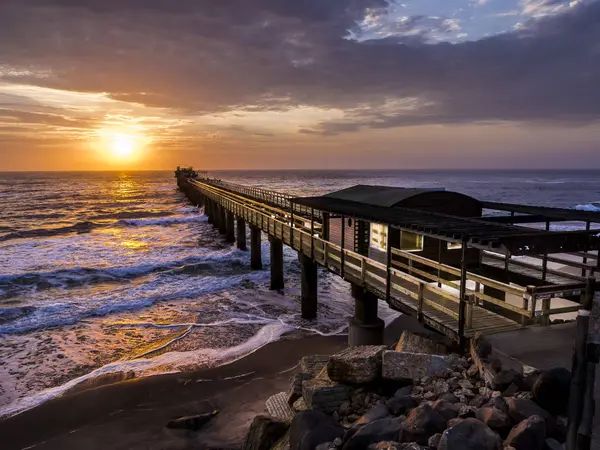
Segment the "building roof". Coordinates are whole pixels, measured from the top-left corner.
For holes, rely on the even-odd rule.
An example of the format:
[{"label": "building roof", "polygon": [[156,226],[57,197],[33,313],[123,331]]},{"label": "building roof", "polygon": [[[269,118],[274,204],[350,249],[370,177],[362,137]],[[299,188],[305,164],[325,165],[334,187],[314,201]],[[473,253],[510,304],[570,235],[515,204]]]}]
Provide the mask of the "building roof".
[{"label": "building roof", "polygon": [[407,199],[421,194],[433,191],[442,191],[445,189],[437,188],[410,188],[383,186],[362,185],[357,185],[342,190],[329,193],[323,196],[328,198],[351,201],[359,203],[385,207],[390,207],[398,205]]},{"label": "building roof", "polygon": [[499,211],[504,211],[530,215],[531,222],[525,222],[528,218],[516,216],[521,223],[530,223],[548,221],[581,221],[595,223],[600,223],[600,212],[576,210],[572,209],[524,205],[507,203],[487,202],[482,202],[482,208]]},{"label": "building roof", "polygon": [[491,222],[477,218],[467,218],[407,208],[397,207],[392,208],[376,205],[372,205],[325,195],[320,197],[292,198],[291,202],[326,212],[389,225],[394,228],[416,232],[447,241],[466,241],[469,246],[514,255],[521,255],[595,250],[600,248],[599,229],[588,232],[556,232]]}]

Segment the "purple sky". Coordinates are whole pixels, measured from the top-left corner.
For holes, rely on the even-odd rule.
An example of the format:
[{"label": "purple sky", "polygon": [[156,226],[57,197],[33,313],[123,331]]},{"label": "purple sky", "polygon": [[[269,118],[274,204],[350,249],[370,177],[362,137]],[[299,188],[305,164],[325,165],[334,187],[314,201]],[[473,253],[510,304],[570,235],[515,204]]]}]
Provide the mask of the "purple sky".
[{"label": "purple sky", "polygon": [[0,4],[0,170],[170,169],[179,163],[209,169],[322,168],[600,168],[600,1],[594,0],[177,0],[3,0]]}]

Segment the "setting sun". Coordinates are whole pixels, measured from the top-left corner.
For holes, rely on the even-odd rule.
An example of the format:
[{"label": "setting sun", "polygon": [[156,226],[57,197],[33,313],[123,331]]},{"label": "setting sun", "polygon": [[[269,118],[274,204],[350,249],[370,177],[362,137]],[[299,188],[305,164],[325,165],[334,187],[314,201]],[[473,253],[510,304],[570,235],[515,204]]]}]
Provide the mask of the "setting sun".
[{"label": "setting sun", "polygon": [[114,133],[111,139],[110,146],[110,150],[113,156],[120,159],[128,159],[132,157],[134,152],[136,148],[136,141],[135,137],[130,135],[118,133]]}]

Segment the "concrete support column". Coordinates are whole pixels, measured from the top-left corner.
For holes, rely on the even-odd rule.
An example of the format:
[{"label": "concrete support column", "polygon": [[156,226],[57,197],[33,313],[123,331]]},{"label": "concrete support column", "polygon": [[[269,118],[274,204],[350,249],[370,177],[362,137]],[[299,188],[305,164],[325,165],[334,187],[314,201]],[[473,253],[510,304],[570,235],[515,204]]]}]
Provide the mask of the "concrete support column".
[{"label": "concrete support column", "polygon": [[313,319],[317,317],[317,302],[318,298],[317,291],[317,263],[309,257],[303,254],[299,254],[299,259],[301,266],[301,304],[302,318],[307,319]]},{"label": "concrete support column", "polygon": [[237,217],[237,225],[236,229],[237,233],[237,248],[241,250],[245,250],[247,249],[246,240],[246,226],[245,221],[242,217]]},{"label": "concrete support column", "polygon": [[284,288],[283,265],[283,242],[275,237],[269,236],[270,248],[270,273],[271,277],[270,290],[279,290]]},{"label": "concrete support column", "polygon": [[326,212],[322,212],[322,238],[325,240],[329,241],[330,237],[330,213]]},{"label": "concrete support column", "polygon": [[235,242],[235,221],[233,213],[227,210],[226,215],[226,241],[231,243]]},{"label": "concrete support column", "polygon": [[350,320],[348,342],[348,346],[373,345],[383,345],[383,335],[385,324],[377,315],[378,299],[374,294],[357,285],[352,284],[352,295],[355,300],[355,316]]},{"label": "concrete support column", "polygon": [[225,209],[223,206],[219,206],[218,209],[219,222],[218,225],[219,233],[224,235],[227,231],[226,214]]},{"label": "concrete support column", "polygon": [[264,267],[262,265],[261,244],[261,230],[257,227],[251,226],[251,269],[256,270],[260,270]]}]

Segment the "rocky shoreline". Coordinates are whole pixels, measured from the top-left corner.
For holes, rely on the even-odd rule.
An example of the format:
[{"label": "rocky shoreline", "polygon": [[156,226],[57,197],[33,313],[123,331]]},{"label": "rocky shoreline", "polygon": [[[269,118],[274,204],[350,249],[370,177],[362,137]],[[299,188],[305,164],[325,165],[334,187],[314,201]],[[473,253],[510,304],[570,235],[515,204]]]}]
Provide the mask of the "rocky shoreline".
[{"label": "rocky shoreline", "polygon": [[255,416],[243,444],[243,450],[356,450],[360,449],[417,450],[559,450],[564,448],[567,423],[566,412],[569,397],[570,375],[568,370],[559,368],[542,372],[526,366],[520,370],[504,367],[501,360],[496,358],[489,342],[481,334],[473,338],[468,354],[450,353],[449,344],[433,340],[429,336],[406,332],[392,349],[382,346],[351,347],[331,357],[316,355],[302,358],[291,382],[290,391],[276,394],[266,401],[267,414]]}]

